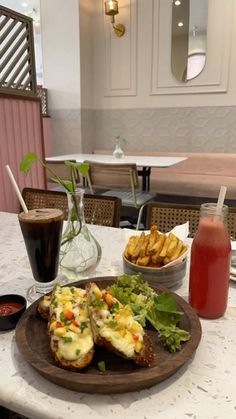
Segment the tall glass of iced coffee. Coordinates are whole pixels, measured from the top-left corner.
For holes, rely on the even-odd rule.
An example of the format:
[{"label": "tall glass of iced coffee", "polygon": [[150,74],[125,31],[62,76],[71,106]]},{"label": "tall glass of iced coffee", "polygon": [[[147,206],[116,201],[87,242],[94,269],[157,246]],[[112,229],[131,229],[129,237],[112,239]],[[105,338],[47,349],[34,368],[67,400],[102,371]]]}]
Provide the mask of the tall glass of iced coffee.
[{"label": "tall glass of iced coffee", "polygon": [[31,210],[27,213],[24,212],[20,213],[18,217],[26,248],[30,264],[34,279],[34,285],[27,291],[27,299],[32,302],[41,295],[51,291],[54,285],[57,281],[60,245],[63,222],[63,212],[58,209],[45,208]]}]

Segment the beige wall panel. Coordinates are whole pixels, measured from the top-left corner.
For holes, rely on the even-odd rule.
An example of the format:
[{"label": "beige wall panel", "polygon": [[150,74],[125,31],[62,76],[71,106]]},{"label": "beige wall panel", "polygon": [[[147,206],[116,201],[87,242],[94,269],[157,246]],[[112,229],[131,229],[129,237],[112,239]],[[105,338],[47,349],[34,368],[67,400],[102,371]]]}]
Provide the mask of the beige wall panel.
[{"label": "beige wall panel", "polygon": [[105,96],[136,96],[137,50],[136,44],[137,40],[137,25],[136,0],[119,0],[119,14],[115,17],[116,23],[121,23],[125,25],[126,29],[125,34],[121,37],[116,36],[110,22],[110,18],[104,14],[105,46],[105,70],[104,74],[105,80]]}]

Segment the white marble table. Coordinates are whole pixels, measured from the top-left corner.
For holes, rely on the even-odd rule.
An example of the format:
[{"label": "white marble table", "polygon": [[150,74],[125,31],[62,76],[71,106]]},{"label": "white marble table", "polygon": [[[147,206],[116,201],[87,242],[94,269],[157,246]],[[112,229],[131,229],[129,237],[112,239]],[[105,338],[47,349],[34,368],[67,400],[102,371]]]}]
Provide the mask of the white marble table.
[{"label": "white marble table", "polygon": [[71,154],[48,157],[47,156],[46,161],[55,161],[74,160],[79,163],[81,163],[88,160],[100,163],[108,163],[112,164],[125,163],[132,163],[142,168],[140,172],[142,179],[142,190],[149,190],[149,180],[151,172],[151,168],[156,168],[154,167],[163,168],[169,167],[187,159],[187,157],[165,156],[150,156],[140,155],[138,156],[126,155],[120,159],[115,158],[113,155],[97,154],[92,154],[74,153],[76,154]]},{"label": "white marble table", "polygon": [[[0,332],[0,404],[31,418],[44,419],[102,419],[129,419],[133,417],[137,419],[182,419],[186,418],[207,419],[230,419],[236,417],[236,395],[235,388],[236,366],[236,283],[231,282],[229,290],[229,300],[227,312],[223,318],[216,320],[201,320],[203,332],[202,339],[194,357],[170,378],[146,390],[118,395],[89,395],[67,390],[52,383],[43,378],[26,363],[20,354],[15,343],[14,331]],[[31,282],[31,274],[24,245],[16,215],[7,213],[0,213],[0,294],[19,292],[24,295]],[[121,255],[128,233],[123,230],[106,227],[90,226],[92,232],[102,246],[103,255],[100,263],[91,276],[117,275],[122,273]],[[188,286],[188,274],[182,286],[176,292],[186,298]]]},{"label": "white marble table", "polygon": [[113,155],[97,154],[93,154],[75,153],[73,154],[61,155],[49,157],[46,158],[46,160],[54,161],[69,160],[75,160],[81,163],[85,160],[90,160],[95,161],[101,163],[133,163],[141,167],[145,166],[148,167],[168,167],[178,163],[187,159],[186,157],[166,156],[148,156],[142,155],[144,156],[138,155],[134,156],[130,155],[126,155],[120,159],[115,158]]}]

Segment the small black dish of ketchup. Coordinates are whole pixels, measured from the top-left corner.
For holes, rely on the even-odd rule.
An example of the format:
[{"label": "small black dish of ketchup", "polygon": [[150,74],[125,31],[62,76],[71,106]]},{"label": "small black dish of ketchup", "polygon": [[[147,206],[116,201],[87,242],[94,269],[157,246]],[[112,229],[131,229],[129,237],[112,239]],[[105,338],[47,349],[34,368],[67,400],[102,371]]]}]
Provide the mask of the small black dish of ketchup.
[{"label": "small black dish of ketchup", "polygon": [[23,296],[15,294],[7,294],[9,295],[4,295],[0,296],[0,330],[6,330],[15,328],[16,325],[21,316],[24,312],[26,310],[26,306],[27,304],[26,300]]}]

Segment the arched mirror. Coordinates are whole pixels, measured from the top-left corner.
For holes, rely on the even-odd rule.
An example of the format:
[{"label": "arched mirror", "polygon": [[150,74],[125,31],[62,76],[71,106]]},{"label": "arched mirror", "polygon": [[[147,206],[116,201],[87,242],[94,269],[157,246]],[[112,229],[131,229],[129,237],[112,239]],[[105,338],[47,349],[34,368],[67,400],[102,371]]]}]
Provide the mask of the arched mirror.
[{"label": "arched mirror", "polygon": [[172,0],[172,28],[171,63],[171,68],[173,74],[178,81],[186,82],[198,76],[204,68],[206,60],[207,23],[208,7],[208,0]]}]

